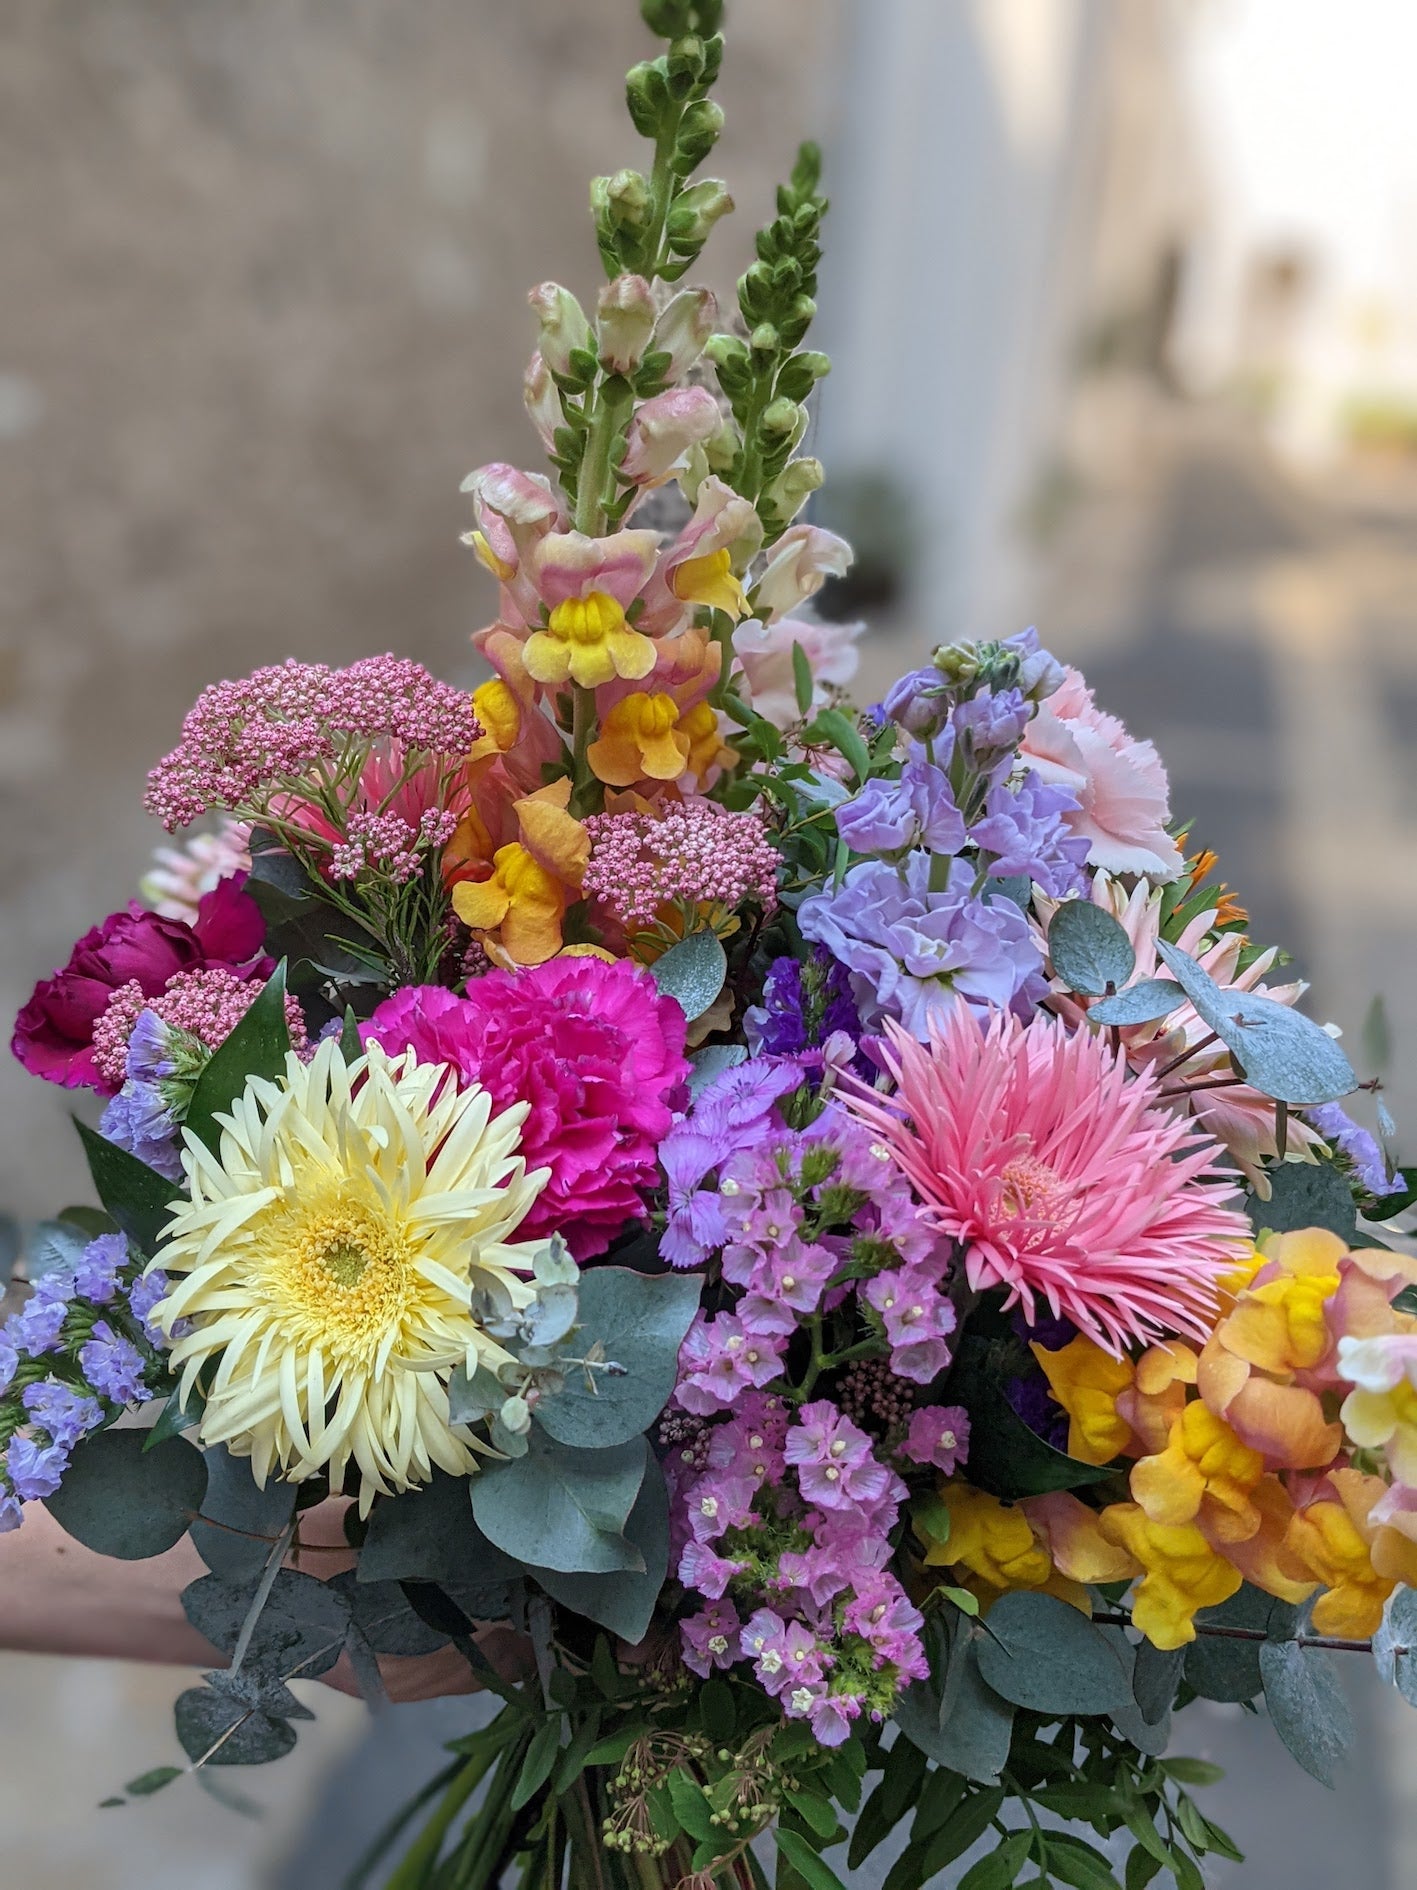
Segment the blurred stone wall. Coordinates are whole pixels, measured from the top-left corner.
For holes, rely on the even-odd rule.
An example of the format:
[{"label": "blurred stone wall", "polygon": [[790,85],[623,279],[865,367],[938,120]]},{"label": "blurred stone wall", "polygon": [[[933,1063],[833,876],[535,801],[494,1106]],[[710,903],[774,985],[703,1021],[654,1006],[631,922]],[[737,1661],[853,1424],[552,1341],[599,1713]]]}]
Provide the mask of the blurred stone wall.
[{"label": "blurred stone wall", "polygon": [[[204,682],[286,656],[341,661],[393,647],[458,678],[489,595],[458,535],[467,522],[458,482],[477,463],[500,457],[535,465],[536,443],[520,409],[520,374],[534,334],[524,291],[551,274],[590,296],[601,276],[586,207],[589,176],[640,161],[645,150],[622,111],[621,74],[654,47],[630,0],[9,0],[0,29],[0,596],[0,1008],[8,1018],[83,929],[127,899],[157,834],[139,807],[144,777]],[[730,178],[740,213],[719,228],[703,273],[729,292],[799,138],[826,128],[836,0],[743,0],[721,93],[729,126],[709,168]],[[49,1212],[84,1189],[60,1097],[0,1058],[0,1210]]]}]

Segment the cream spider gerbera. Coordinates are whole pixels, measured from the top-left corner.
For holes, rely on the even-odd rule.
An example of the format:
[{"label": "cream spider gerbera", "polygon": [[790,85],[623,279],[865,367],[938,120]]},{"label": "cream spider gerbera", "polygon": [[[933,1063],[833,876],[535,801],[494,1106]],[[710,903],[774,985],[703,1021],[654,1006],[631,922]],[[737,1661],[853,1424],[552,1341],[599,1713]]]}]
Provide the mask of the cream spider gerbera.
[{"label": "cream spider gerbera", "polygon": [[328,1469],[332,1488],[340,1489],[351,1457],[359,1473],[362,1511],[376,1494],[428,1481],[435,1465],[460,1475],[475,1468],[473,1434],[449,1420],[448,1376],[454,1366],[499,1365],[510,1357],[473,1318],[472,1290],[500,1285],[518,1306],[532,1297],[519,1277],[542,1242],[508,1244],[548,1178],[544,1168],[528,1175],[517,1151],[525,1104],[494,1114],[486,1091],[457,1088],[442,1065],[389,1056],[376,1044],[347,1067],[337,1042],[326,1040],[307,1065],[291,1054],[282,1080],[251,1079],[223,1123],[218,1154],[189,1136],[184,1158],[192,1199],[176,1207],[160,1266],[178,1277],[155,1316],[170,1334],[184,1398],[199,1378],[206,1397],[199,1436],[249,1458],[262,1486],[275,1465],[294,1482]]}]

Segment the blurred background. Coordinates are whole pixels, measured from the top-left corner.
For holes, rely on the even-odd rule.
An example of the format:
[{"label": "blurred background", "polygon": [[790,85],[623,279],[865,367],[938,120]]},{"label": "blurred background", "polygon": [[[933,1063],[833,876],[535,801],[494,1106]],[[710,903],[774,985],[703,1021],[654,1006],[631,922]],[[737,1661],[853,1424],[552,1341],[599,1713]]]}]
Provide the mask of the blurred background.
[{"label": "blurred background", "polygon": [[[859,566],[823,605],[868,620],[861,700],[948,636],[1039,630],[1169,763],[1174,799],[1252,911],[1256,936],[1286,944],[1313,983],[1312,1008],[1357,1038],[1370,993],[1386,994],[1397,1050],[1388,1098],[1417,1150],[1417,985],[1404,979],[1417,903],[1417,143],[1410,134],[1417,10],[1399,0],[738,0],[721,94],[729,123],[715,159],[739,202],[699,272],[727,296],[800,137],[822,139],[833,201],[819,340],[835,357],[815,426],[831,480],[816,515],[857,542]],[[518,390],[533,331],[523,291],[551,275],[588,294],[599,275],[585,205],[588,176],[636,160],[619,77],[646,48],[632,0],[10,0],[0,26],[0,744],[0,1008],[11,1014],[84,928],[128,897],[156,836],[139,809],[143,778],[204,682],[288,655],[339,662],[394,647],[459,680],[475,677],[467,638],[491,599],[468,552],[459,480],[486,459],[535,460]],[[466,1704],[395,1710],[370,1738],[362,1708],[327,1694],[294,1759],[236,1782],[259,1818],[182,1788],[135,1810],[93,1809],[116,1782],[171,1756],[171,1673],[0,1658],[0,1827],[14,1890],[278,1890],[334,1887],[358,1835],[466,1721]],[[1371,1890],[1417,1885],[1417,1723],[1352,1660],[1348,1673],[1363,1732],[1346,1786],[1332,1797],[1301,1775],[1264,1729],[1188,1713],[1183,1746],[1235,1763],[1207,1807],[1254,1855],[1214,1881],[1277,1890],[1360,1880]],[[0,1066],[0,1208],[33,1217],[85,1192],[61,1096]]]}]

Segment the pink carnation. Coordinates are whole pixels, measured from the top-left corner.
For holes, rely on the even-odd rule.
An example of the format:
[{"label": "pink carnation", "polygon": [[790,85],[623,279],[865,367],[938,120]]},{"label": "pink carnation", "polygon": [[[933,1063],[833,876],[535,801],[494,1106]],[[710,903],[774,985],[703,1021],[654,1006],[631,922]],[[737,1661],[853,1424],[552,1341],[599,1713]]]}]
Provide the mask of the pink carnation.
[{"label": "pink carnation", "polygon": [[266,924],[255,901],[242,890],[245,874],[225,879],[200,899],[193,924],[162,917],[133,903],[127,910],[111,915],[76,942],[66,966],[38,984],[16,1021],[11,1050],[29,1071],[70,1088],[88,1087],[110,1096],[121,1086],[95,1064],[94,1032],[116,991],[135,981],[145,997],[158,997],[176,974],[217,967],[244,979],[268,977],[274,961],[261,954]]},{"label": "pink carnation", "polygon": [[1023,737],[1021,755],[1045,781],[1066,786],[1076,795],[1080,808],[1063,816],[1071,832],[1089,840],[1089,862],[1112,873],[1144,874],[1165,882],[1182,871],[1183,857],[1165,827],[1170,817],[1169,786],[1165,770],[1152,742],[1133,739],[1120,721],[1097,708],[1091,691],[1077,669],[1067,668],[1060,688],[1039,706]]},{"label": "pink carnation", "polygon": [[531,1108],[521,1134],[528,1170],[548,1166],[551,1179],[521,1227],[526,1239],[560,1232],[578,1261],[603,1253],[627,1222],[646,1218],[646,1197],[659,1182],[656,1149],[672,1123],[671,1098],[687,1077],[684,1015],[674,1000],[660,995],[649,975],[630,963],[577,955],[516,972],[494,971],[473,981],[465,998],[431,985],[402,989],[383,1003],[360,1031],[394,1053],[412,1046],[421,1061],[446,1063],[462,1083],[481,1083],[500,1109],[525,1101]]},{"label": "pink carnation", "polygon": [[856,644],[864,631],[865,624],[784,618],[768,624],[754,618],[740,624],[733,633],[733,649],[751,707],[780,729],[787,730],[804,719],[797,704],[792,654],[794,642],[802,644],[814,682],[812,710],[820,709],[830,701],[829,689],[847,687],[856,675],[860,659]]}]

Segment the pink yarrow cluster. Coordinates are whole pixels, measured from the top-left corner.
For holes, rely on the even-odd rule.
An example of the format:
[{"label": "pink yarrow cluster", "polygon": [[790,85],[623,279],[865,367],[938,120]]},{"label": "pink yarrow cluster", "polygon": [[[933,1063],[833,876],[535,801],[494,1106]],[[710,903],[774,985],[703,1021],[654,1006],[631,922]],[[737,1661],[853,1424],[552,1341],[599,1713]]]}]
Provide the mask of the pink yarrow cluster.
[{"label": "pink yarrow cluster", "polygon": [[388,654],[361,660],[341,670],[292,660],[257,670],[244,679],[220,682],[205,689],[183,722],[181,742],[150,773],[144,806],[174,832],[213,808],[260,812],[276,793],[337,762],[348,745],[389,739],[409,751],[464,756],[481,733],[468,694],[436,679],[419,663]]},{"label": "pink yarrow cluster", "polygon": [[[116,1090],[125,1081],[128,1043],[140,1014],[151,1009],[163,1022],[198,1039],[209,1050],[216,1050],[241,1020],[263,988],[259,980],[243,979],[227,969],[212,967],[174,974],[159,995],[146,995],[140,982],[132,979],[114,992],[93,1030],[94,1063],[101,1076]],[[303,1050],[307,1044],[306,1024],[297,999],[287,993],[285,1007],[292,1048]]]},{"label": "pink yarrow cluster", "polygon": [[332,880],[353,880],[374,872],[400,885],[417,876],[425,853],[445,846],[457,830],[460,815],[453,809],[432,807],[425,809],[414,826],[398,811],[352,813],[346,825],[345,837],[331,848],[328,872]]},{"label": "pink yarrow cluster", "polygon": [[732,813],[707,800],[691,799],[659,815],[628,813],[593,816],[585,823],[592,850],[582,886],[587,897],[599,900],[628,932],[651,926],[666,907],[719,905],[731,912],[751,896],[770,914],[775,908],[779,856],[770,843],[764,823],[752,813]]}]

